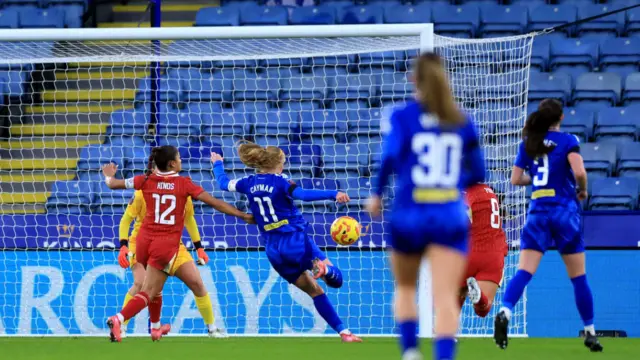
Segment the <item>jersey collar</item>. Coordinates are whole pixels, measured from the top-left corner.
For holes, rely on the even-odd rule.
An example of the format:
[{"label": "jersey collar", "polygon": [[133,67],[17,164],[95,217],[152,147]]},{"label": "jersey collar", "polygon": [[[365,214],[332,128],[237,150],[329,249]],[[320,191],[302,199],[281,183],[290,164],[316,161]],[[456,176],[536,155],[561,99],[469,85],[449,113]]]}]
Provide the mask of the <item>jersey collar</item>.
[{"label": "jersey collar", "polygon": [[179,176],[179,174],[175,172],[171,171],[167,172],[163,172],[157,171],[154,173],[159,176],[166,177],[175,177]]}]

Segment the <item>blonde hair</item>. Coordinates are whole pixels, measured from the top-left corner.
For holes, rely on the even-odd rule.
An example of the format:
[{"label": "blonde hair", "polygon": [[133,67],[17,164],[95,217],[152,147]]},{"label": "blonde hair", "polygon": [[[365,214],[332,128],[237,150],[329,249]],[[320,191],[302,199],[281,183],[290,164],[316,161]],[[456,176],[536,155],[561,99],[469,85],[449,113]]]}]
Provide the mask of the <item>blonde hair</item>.
[{"label": "blonde hair", "polygon": [[285,159],[283,151],[279,148],[275,146],[271,146],[263,147],[257,144],[243,140],[239,142],[238,151],[240,159],[246,166],[259,170],[269,170],[274,169],[279,165],[283,163]]},{"label": "blonde hair", "polygon": [[459,109],[454,99],[446,73],[440,57],[434,53],[423,53],[418,57],[415,65],[414,74],[417,92],[419,102],[428,109],[431,113],[435,114],[441,123],[449,125],[462,125],[466,120],[463,114]]}]

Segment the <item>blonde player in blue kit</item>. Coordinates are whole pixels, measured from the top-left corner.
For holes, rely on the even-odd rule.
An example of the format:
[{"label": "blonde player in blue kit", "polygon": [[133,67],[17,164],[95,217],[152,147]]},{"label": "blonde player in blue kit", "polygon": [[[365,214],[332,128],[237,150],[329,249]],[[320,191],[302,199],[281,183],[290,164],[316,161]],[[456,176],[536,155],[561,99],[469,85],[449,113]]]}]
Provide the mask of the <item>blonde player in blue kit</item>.
[{"label": "blonde player in blue kit", "polygon": [[391,264],[396,281],[395,312],[404,360],[422,359],[417,342],[417,321],[416,286],[421,260],[426,256],[431,263],[435,311],[434,360],[452,360],[455,356],[455,337],[458,327],[460,309],[458,297],[460,284],[465,271],[469,221],[461,192],[470,185],[484,181],[485,173],[484,162],[475,127],[469,118],[462,113],[455,102],[440,57],[429,52],[419,56],[415,65],[414,76],[417,98],[394,110],[387,123],[380,124],[385,134],[380,169],[374,187],[374,193],[367,206],[373,217],[381,213],[381,197],[391,174],[396,174],[395,200],[387,227],[390,231],[389,241],[392,247]]},{"label": "blonde player in blue kit", "polygon": [[575,302],[583,322],[586,336],[584,343],[592,352],[601,352],[603,348],[595,335],[593,297],[586,276],[584,245],[581,230],[580,200],[587,199],[587,177],[577,137],[560,131],[560,124],[563,118],[562,103],[552,99],[545,99],[537,110],[528,117],[522,134],[523,140],[520,146],[511,175],[511,184],[519,186],[532,185],[532,196],[527,218],[521,237],[519,268],[516,274],[508,283],[503,300],[503,304],[495,320],[494,340],[500,348],[506,349],[508,342],[508,324],[513,310],[536,271],[544,253],[549,248],[555,246],[561,255],[574,288]]},{"label": "blonde player in blue kit", "polygon": [[[351,333],[339,317],[324,290],[318,284],[317,279],[322,278],[329,287],[340,288],[343,283],[342,272],[333,265],[306,232],[308,224],[294,204],[294,200],[310,201],[319,200],[335,200],[343,204],[350,200],[347,194],[333,190],[310,190],[300,188],[283,174],[285,155],[279,147],[271,146],[264,148],[259,145],[247,142],[238,147],[239,159],[247,166],[257,170],[256,174],[233,180],[229,179],[224,170],[223,158],[218,154],[212,153],[211,159],[214,164],[214,174],[217,182],[222,190],[245,194],[249,201],[250,207],[265,243],[266,254],[272,266],[283,278],[309,295],[313,300],[315,308],[322,317],[340,336],[343,342],[362,342],[360,338]],[[308,272],[312,270],[313,276]]]}]

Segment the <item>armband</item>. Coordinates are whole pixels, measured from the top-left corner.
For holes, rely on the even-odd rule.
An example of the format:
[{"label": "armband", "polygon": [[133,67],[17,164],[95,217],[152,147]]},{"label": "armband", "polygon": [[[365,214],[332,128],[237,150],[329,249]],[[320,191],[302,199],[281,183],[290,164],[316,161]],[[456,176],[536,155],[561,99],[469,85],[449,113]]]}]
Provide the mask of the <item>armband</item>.
[{"label": "armband", "polygon": [[120,240],[120,247],[125,246],[129,247],[128,246],[128,240]]},{"label": "armband", "polygon": [[105,183],[108,185],[110,185],[113,180],[113,179],[114,178],[109,176],[105,178]]},{"label": "armband", "polygon": [[201,241],[196,241],[198,242],[193,242],[193,244],[196,250],[197,249],[203,248]]}]

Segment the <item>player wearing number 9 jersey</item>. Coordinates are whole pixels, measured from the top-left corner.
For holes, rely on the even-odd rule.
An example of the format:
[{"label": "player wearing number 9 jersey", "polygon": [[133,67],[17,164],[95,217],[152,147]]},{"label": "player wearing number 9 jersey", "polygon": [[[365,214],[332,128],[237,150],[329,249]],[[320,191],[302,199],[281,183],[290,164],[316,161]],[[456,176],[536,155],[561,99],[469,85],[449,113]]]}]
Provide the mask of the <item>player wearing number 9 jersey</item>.
[{"label": "player wearing number 9 jersey", "polygon": [[380,215],[381,197],[391,174],[396,174],[395,198],[387,228],[390,234],[389,241],[393,249],[391,256],[392,269],[396,280],[395,312],[404,359],[423,359],[417,347],[416,329],[417,325],[416,286],[419,267],[422,259],[426,254],[431,264],[435,310],[434,360],[450,360],[455,358],[455,343],[460,309],[458,303],[459,285],[462,280],[466,263],[467,239],[469,223],[461,193],[468,185],[483,181],[485,176],[484,162],[476,131],[471,119],[461,112],[455,102],[440,58],[435,54],[419,55],[414,72],[417,99],[395,109],[388,120],[380,124],[385,133],[380,169],[375,179],[374,193],[367,206],[372,216]]},{"label": "player wearing number 9 jersey", "polygon": [[481,317],[485,317],[490,312],[495,295],[502,280],[504,267],[504,259],[508,251],[505,234],[502,228],[500,213],[500,207],[497,197],[492,188],[485,184],[479,183],[468,188],[466,192],[466,200],[471,227],[470,236],[470,249],[465,277],[466,281],[462,285],[461,290],[460,307],[468,296],[473,305],[475,313]]},{"label": "player wearing number 9 jersey", "polygon": [[518,186],[532,185],[532,194],[527,219],[522,231],[519,267],[517,273],[508,283],[504,297],[503,304],[495,320],[494,338],[498,346],[505,350],[508,344],[508,325],[512,312],[536,270],[545,251],[554,245],[561,254],[574,288],[576,305],[583,321],[586,336],[584,344],[592,351],[602,351],[602,347],[595,335],[593,299],[586,277],[584,246],[581,230],[580,200],[586,199],[587,178],[577,138],[573,135],[560,132],[560,124],[563,118],[562,106],[557,100],[547,99],[541,103],[538,110],[529,115],[523,130],[523,141],[520,146],[511,175],[511,183]]},{"label": "player wearing number 9 jersey", "polygon": [[181,169],[181,160],[177,149],[172,146],[161,146],[153,149],[149,160],[147,174],[124,180],[113,179],[118,168],[113,164],[104,165],[103,170],[107,185],[112,189],[133,188],[142,192],[147,207],[145,216],[137,238],[136,260],[146,268],[145,280],[141,290],[123,308],[120,313],[107,320],[112,341],[121,341],[121,324],[149,305],[149,316],[152,323],[152,339],[157,340],[169,330],[160,327],[161,291],[168,276],[174,274],[193,290],[196,297],[202,297],[206,291],[203,286],[193,286],[202,282],[190,256],[182,244],[181,237],[184,225],[185,207],[189,197],[201,201],[226,214],[242,218],[249,223],[253,222],[252,216],[242,212],[230,205],[211,196],[188,178],[179,176]]}]

